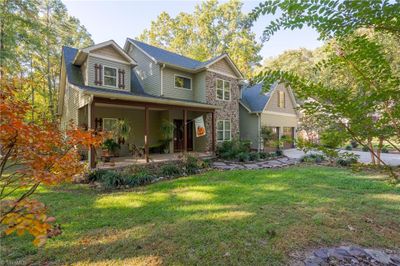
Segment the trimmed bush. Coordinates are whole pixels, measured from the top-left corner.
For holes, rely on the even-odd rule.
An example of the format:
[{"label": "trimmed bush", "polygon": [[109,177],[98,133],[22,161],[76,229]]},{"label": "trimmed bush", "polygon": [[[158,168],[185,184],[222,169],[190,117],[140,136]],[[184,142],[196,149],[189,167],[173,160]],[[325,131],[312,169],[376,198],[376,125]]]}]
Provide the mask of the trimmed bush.
[{"label": "trimmed bush", "polygon": [[249,152],[249,160],[252,161],[256,161],[260,159],[260,157],[259,153],[255,152],[251,152],[250,154]]},{"label": "trimmed bush", "polygon": [[340,154],[339,158],[336,160],[336,164],[340,166],[350,166],[356,163],[357,163],[359,156],[354,154],[345,152],[345,153]]},{"label": "trimmed bush", "polygon": [[283,155],[283,151],[282,150],[278,150],[275,152],[276,156],[282,156]]},{"label": "trimmed bush", "polygon": [[353,149],[352,145],[347,145],[345,148],[346,150],[351,151]]},{"label": "trimmed bush", "polygon": [[101,169],[97,169],[88,173],[87,178],[88,182],[100,182],[102,180],[102,176],[111,171],[107,170]]},{"label": "trimmed bush", "polygon": [[382,147],[381,152],[384,153],[389,153],[389,151],[387,147]]},{"label": "trimmed bush", "polygon": [[237,160],[241,162],[245,162],[249,161],[249,154],[246,152],[242,152],[237,155]]},{"label": "trimmed bush", "polygon": [[166,164],[162,166],[161,167],[161,174],[165,176],[175,176],[181,174],[181,170],[177,165],[173,164]]},{"label": "trimmed bush", "polygon": [[267,159],[269,156],[269,154],[265,152],[260,152],[259,155],[260,159]]},{"label": "trimmed bush", "polygon": [[309,154],[304,156],[299,160],[302,162],[303,162],[320,163],[324,161],[325,161],[325,157],[321,154]]},{"label": "trimmed bush", "polygon": [[252,144],[248,141],[244,141],[235,140],[231,141],[226,141],[222,143],[217,148],[217,156],[223,159],[228,159],[228,160],[232,159],[236,159],[239,153],[245,152],[248,153],[250,152],[250,144]]}]

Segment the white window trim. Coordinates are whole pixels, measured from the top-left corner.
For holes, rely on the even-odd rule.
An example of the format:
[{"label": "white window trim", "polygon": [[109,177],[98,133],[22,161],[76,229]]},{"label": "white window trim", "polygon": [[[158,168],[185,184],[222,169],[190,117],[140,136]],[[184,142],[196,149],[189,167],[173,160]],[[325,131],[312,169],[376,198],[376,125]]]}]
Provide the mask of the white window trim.
[{"label": "white window trim", "polygon": [[102,118],[103,122],[102,120],[102,130],[105,131],[104,124],[105,126],[105,120],[116,120],[114,121],[118,122],[118,118]]},{"label": "white window trim", "polygon": [[[222,120],[217,120],[216,122],[217,124],[216,123],[217,142],[231,141],[232,139],[232,124],[230,119],[220,119]],[[228,121],[230,125],[229,135],[229,139],[225,139],[225,131],[228,131],[225,128],[225,122]],[[218,132],[221,131],[223,132],[223,138],[222,140],[218,140]],[[223,123],[223,130],[219,130],[218,127],[218,123],[222,121]]]},{"label": "white window trim", "polygon": [[[113,88],[118,88],[118,70],[117,68],[105,65],[103,65],[102,74],[102,82],[103,86]],[[115,79],[116,83],[116,85],[115,86],[107,85],[105,84],[104,79],[106,75],[105,74],[105,68],[110,68],[115,69],[116,73]],[[109,77],[113,77],[111,76],[106,76]]]},{"label": "white window trim", "polygon": [[[223,79],[217,78],[215,82],[216,99],[222,101],[231,101],[231,82]],[[218,80],[221,80],[223,82],[222,93],[223,91],[222,98],[223,99],[218,98],[218,89],[217,84]],[[224,83],[227,82],[229,83],[229,100],[224,99],[225,93],[225,88]]]},{"label": "white window trim", "polygon": [[[174,86],[176,89],[191,90],[192,90],[192,78],[190,77],[178,74],[174,74]],[[175,81],[177,76],[179,77],[186,78],[190,80],[190,89],[182,87],[176,87],[175,85]]]}]

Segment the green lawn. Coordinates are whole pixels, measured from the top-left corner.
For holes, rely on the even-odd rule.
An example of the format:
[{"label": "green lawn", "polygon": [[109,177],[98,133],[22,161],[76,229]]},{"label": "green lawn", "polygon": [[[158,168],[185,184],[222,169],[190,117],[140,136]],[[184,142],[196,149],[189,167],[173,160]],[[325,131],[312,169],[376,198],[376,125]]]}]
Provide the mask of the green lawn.
[{"label": "green lawn", "polygon": [[85,185],[70,185],[51,190],[41,189],[38,197],[46,203],[63,227],[63,235],[49,241],[44,248],[34,249],[28,236],[21,238],[9,236],[2,240],[0,257],[4,264],[76,264],[85,265],[170,264],[179,265],[198,264],[202,265],[247,264],[279,265],[288,262],[290,253],[314,247],[337,245],[347,243],[394,249],[400,249],[400,188],[383,181],[381,176],[355,174],[348,170],[322,167],[295,167],[286,169],[245,171],[209,172],[205,174],[163,182],[129,191],[102,193],[90,189]]}]

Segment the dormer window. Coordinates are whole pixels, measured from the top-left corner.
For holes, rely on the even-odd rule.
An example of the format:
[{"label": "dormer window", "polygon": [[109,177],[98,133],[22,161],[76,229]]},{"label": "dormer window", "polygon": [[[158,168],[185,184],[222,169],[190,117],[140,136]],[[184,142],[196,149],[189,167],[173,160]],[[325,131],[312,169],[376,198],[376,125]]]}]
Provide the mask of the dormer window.
[{"label": "dormer window", "polygon": [[191,78],[186,77],[179,75],[175,75],[175,88],[184,89],[192,90],[191,89]]},{"label": "dormer window", "polygon": [[112,67],[104,66],[103,67],[103,82],[104,86],[117,87],[117,69]]}]

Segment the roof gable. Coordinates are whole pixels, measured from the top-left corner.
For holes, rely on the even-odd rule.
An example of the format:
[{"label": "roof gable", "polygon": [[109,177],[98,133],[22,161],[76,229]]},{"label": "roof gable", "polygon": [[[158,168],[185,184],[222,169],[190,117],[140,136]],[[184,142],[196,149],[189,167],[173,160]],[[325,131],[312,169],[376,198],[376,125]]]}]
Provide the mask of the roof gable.
[{"label": "roof gable", "polygon": [[269,100],[273,92],[277,85],[277,83],[272,84],[270,87],[269,91],[265,92],[264,93],[262,89],[263,85],[261,82],[250,87],[243,88],[242,91],[242,97],[240,101],[242,105],[243,105],[252,112],[254,112],[258,113],[263,111]]},{"label": "roof gable", "polygon": [[[205,70],[210,68],[216,68],[220,67],[225,68],[224,74],[225,73],[239,78],[243,78],[243,76],[232,60],[229,55],[225,53],[211,59],[203,62],[186,57],[170,51],[147,44],[143,42],[127,38],[127,43],[130,43],[140,50],[151,59],[156,63],[166,64],[171,66],[185,69],[193,72],[197,72]],[[125,45],[125,49],[127,49],[127,45]],[[223,66],[225,63],[225,67]]]},{"label": "roof gable", "polygon": [[78,52],[74,58],[73,63],[77,65],[81,65],[89,54],[107,59],[123,62],[134,65],[138,65],[119,45],[112,40],[110,40],[105,42],[90,46],[83,49],[78,50]]}]

